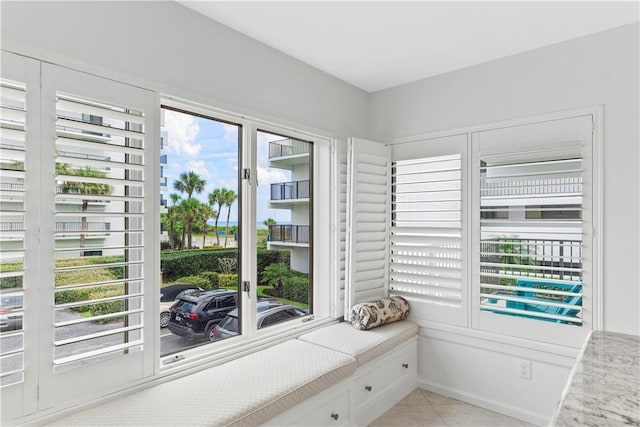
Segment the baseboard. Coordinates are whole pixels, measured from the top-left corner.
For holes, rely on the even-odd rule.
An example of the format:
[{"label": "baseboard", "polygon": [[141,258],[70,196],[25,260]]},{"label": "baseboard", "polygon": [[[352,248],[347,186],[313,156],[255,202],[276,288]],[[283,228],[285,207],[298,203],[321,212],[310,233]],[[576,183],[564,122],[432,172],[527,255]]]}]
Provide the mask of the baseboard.
[{"label": "baseboard", "polygon": [[478,395],[469,393],[459,390],[454,389],[427,381],[418,379],[417,383],[418,387],[448,397],[453,398],[508,416],[540,426],[544,426],[548,425],[549,421],[548,417],[519,408],[515,407]]}]

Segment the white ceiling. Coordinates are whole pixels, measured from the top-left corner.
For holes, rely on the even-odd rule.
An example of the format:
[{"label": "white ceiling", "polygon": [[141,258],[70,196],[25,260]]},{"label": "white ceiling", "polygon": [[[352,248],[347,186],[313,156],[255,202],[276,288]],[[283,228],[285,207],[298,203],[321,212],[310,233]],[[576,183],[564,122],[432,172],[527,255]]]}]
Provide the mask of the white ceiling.
[{"label": "white ceiling", "polygon": [[585,35],[634,22],[639,20],[639,1],[563,2],[549,1],[527,2],[515,1],[492,2],[418,1],[408,2],[380,1],[278,1],[178,1],[182,4],[219,22],[366,91],[372,92]]}]

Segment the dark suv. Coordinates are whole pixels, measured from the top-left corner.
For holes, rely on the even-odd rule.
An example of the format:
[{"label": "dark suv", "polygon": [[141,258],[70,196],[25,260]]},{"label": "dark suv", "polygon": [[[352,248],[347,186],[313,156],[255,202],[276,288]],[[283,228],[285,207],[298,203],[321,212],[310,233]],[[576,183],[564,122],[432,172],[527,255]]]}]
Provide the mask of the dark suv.
[{"label": "dark suv", "polygon": [[210,290],[182,296],[176,301],[170,309],[171,313],[171,317],[169,321],[168,327],[171,332],[178,335],[188,337],[208,337],[211,331],[229,312],[237,307],[237,301],[238,295],[237,291],[231,290]]}]

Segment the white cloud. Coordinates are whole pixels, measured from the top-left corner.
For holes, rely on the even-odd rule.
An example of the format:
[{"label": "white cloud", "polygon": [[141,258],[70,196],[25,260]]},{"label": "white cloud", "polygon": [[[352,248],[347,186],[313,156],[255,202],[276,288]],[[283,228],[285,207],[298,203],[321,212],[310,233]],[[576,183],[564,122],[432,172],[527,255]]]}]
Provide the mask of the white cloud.
[{"label": "white cloud", "polygon": [[258,181],[258,184],[262,186],[267,184],[285,182],[289,181],[288,177],[283,171],[275,169],[269,169],[258,166],[258,173],[257,177]]},{"label": "white cloud", "polygon": [[169,110],[165,110],[165,127],[168,134],[167,149],[168,152],[189,157],[196,157],[200,153],[201,145],[193,142],[197,137],[200,130],[199,126],[194,117],[189,115],[175,112]]},{"label": "white cloud", "polygon": [[225,123],[223,123],[224,136],[225,140],[233,142],[237,142],[238,138],[238,134],[239,128],[237,125],[233,125]]},{"label": "white cloud", "polygon": [[192,171],[199,175],[203,179],[210,180],[212,176],[211,172],[211,168],[208,167],[204,160],[191,160],[186,163],[186,171]]}]

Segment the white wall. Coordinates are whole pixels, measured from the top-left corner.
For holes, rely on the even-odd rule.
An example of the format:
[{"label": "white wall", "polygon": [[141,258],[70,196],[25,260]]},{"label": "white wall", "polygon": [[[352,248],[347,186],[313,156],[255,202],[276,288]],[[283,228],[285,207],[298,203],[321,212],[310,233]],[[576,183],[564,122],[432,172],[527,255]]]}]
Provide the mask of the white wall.
[{"label": "white wall", "polygon": [[[639,158],[639,25],[634,24],[388,89],[371,95],[371,120],[374,139],[389,142],[403,136],[422,134],[596,105],[604,105],[603,177],[604,235],[604,329],[640,335],[639,205],[640,201],[638,164]],[[426,388],[538,424],[547,424],[559,399],[577,352],[566,348],[484,333],[468,328],[448,328],[441,325],[423,323],[419,345],[419,384]],[[532,361],[532,380],[523,380],[517,376],[519,360]]]},{"label": "white wall", "polygon": [[58,63],[100,73],[107,69],[114,78],[124,77],[127,81],[176,96],[241,113],[257,115],[263,118],[281,119],[281,123],[326,131],[338,136],[367,135],[369,131],[368,120],[368,94],[361,90],[230,29],[174,2],[20,2],[2,1],[1,38],[3,48]]},{"label": "white wall", "polygon": [[402,136],[438,131],[601,104],[604,105],[604,140],[603,144],[604,176],[603,204],[604,208],[604,329],[611,331],[640,334],[640,245],[639,140],[639,27],[638,23],[611,30],[396,87],[373,94],[371,103],[373,134],[374,139],[386,141]]}]

